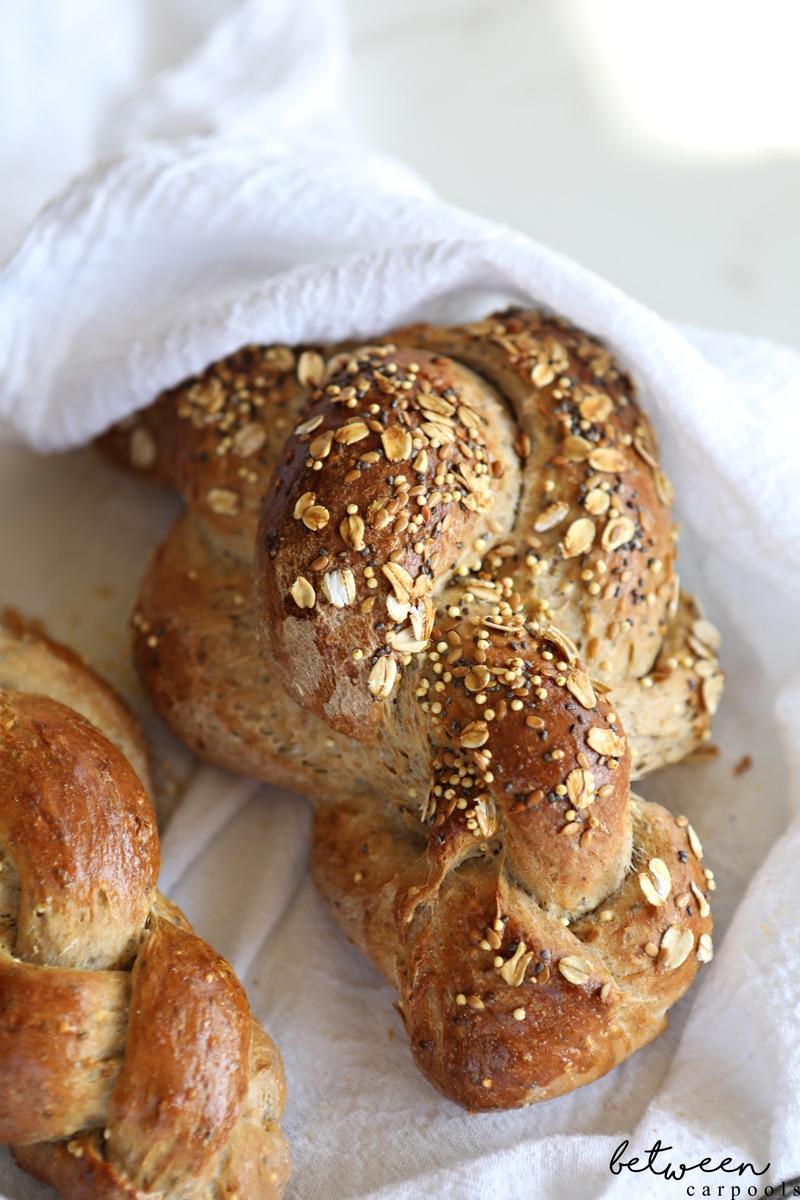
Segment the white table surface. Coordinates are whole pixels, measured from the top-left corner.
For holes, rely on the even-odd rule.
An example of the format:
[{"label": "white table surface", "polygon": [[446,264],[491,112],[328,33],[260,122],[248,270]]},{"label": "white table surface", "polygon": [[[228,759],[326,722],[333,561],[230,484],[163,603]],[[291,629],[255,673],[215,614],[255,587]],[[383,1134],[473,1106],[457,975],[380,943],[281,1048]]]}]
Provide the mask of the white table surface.
[{"label": "white table surface", "polygon": [[671,0],[671,4],[619,0],[346,0],[353,57],[348,96],[355,116],[371,141],[415,167],[449,201],[507,223],[577,259],[671,320],[767,337],[800,347],[800,74],[790,60],[800,41],[800,7],[791,0],[769,0],[755,8],[735,0]]},{"label": "white table surface", "polygon": [[[762,336],[800,346],[800,221],[800,75],[792,58],[800,41],[800,6],[792,0],[762,0],[757,9],[743,0],[477,0],[343,0],[352,54],[347,100],[358,124],[372,142],[414,166],[447,200],[502,221],[574,257],[672,320]],[[116,144],[115,118],[145,76],[179,62],[213,16],[234,8],[233,0],[199,0],[162,6],[162,43],[127,49],[142,33],[124,13],[102,45],[87,47],[85,31],[62,0],[37,0],[36,22],[17,0],[0,0],[0,260],[12,250],[35,211],[73,175]],[[38,64],[21,94],[16,66],[21,55]],[[81,0],[81,14],[101,13],[106,0]]]}]

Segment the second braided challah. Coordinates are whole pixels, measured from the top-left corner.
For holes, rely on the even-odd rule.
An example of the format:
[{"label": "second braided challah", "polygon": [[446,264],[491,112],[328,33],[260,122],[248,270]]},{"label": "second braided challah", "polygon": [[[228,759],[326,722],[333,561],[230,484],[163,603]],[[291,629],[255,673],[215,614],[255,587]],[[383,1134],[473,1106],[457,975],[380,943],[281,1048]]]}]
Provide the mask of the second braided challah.
[{"label": "second braided challah", "polygon": [[58,1188],[65,1200],[210,1200],[222,1196],[279,1198],[288,1179],[288,1151],[280,1127],[285,1091],[282,1064],[275,1046],[250,1012],[245,993],[228,963],[194,933],[180,911],[156,891],[160,844],[153,811],[139,776],[116,742],[143,749],[135,722],[102,681],[63,648],[18,629],[0,627],[0,1141],[11,1144],[18,1164]]},{"label": "second braided challah", "polygon": [[471,1109],[501,1108],[541,1101],[596,1078],[665,1028],[667,1011],[711,954],[709,896],[714,882],[701,864],[702,848],[686,821],[632,795],[629,780],[684,756],[706,738],[721,689],[716,632],[677,584],[670,486],[658,463],[654,436],[625,375],[597,341],[551,317],[513,310],[468,327],[408,329],[374,345],[324,350],[248,347],[175,390],[105,440],[108,452],[144,473],[172,479],[188,508],[155,556],[134,618],[138,667],[160,711],[202,758],[306,791],[316,800],[313,873],[339,924],[394,984],[416,1061],[440,1090]]}]

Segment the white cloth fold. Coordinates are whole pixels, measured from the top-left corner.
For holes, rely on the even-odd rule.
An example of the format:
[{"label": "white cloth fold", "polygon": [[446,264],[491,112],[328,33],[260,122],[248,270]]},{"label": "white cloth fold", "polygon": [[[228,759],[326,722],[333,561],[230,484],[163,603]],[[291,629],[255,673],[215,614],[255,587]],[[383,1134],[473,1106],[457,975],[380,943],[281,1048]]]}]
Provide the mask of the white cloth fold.
[{"label": "white cloth fold", "polygon": [[[120,2],[130,43],[128,58],[108,5],[75,6],[75,20],[91,20],[124,65],[118,90],[104,75],[94,108],[83,90],[81,111],[63,128],[83,131],[58,152],[64,172],[104,154],[42,210],[0,273],[0,433],[7,442],[48,452],[78,446],[170,385],[245,342],[367,337],[411,320],[476,317],[506,299],[546,305],[605,339],[632,371],[662,439],[664,459],[679,496],[683,573],[723,630],[728,689],[714,732],[722,755],[704,766],[680,766],[645,784],[645,793],[690,816],[716,872],[716,958],[674,1014],[670,1032],[602,1081],[544,1106],[516,1113],[470,1118],[433,1093],[413,1068],[389,986],[341,939],[304,874],[309,812],[304,800],[201,769],[164,834],[164,880],[168,891],[241,973],[256,1010],[284,1051],[289,1082],[287,1122],[296,1169],[287,1195],[304,1200],[405,1200],[420,1196],[453,1197],[684,1196],[690,1184],[768,1184],[800,1174],[798,970],[800,736],[796,723],[800,668],[800,493],[796,486],[800,416],[800,354],[767,342],[673,327],[605,281],[526,237],[443,203],[410,169],[362,144],[343,108],[344,34],[333,0],[204,3],[189,17],[178,0],[150,7]],[[26,476],[4,466],[0,490],[7,579],[25,578],[37,615],[56,614],[60,602],[36,562],[76,532],[65,506],[20,528],[10,514],[27,501]],[[726,1158],[770,1169],[762,1177],[691,1173],[682,1181],[608,1167],[622,1140],[643,1159],[658,1138],[673,1163]],[[112,488],[106,469],[81,463],[64,485],[103,502]],[[1,1157],[0,1192],[13,1200],[45,1194]],[[143,569],[151,508],[144,502],[127,517],[138,538],[129,578]],[[20,114],[26,63],[7,72],[0,97]],[[93,537],[115,539],[114,524],[98,510]],[[12,469],[25,451],[4,448],[1,461]],[[113,122],[96,111],[113,94]],[[734,766],[747,753],[753,769],[734,775]],[[136,488],[117,485],[136,507]],[[31,196],[44,177],[26,180]]]}]

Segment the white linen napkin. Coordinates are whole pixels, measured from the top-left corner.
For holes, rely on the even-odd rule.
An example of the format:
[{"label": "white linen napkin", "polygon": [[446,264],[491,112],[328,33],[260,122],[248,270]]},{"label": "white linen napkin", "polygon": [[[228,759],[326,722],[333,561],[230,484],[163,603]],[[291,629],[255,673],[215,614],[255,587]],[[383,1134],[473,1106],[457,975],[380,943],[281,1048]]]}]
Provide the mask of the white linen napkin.
[{"label": "white linen napkin", "polygon": [[[714,763],[673,768],[641,789],[691,818],[717,876],[715,959],[673,1014],[671,1031],[606,1078],[569,1096],[521,1112],[471,1117],[435,1094],[414,1069],[389,986],[340,937],[304,873],[310,815],[306,800],[206,769],[198,770],[165,831],[162,886],[240,973],[255,1009],[283,1050],[290,1087],[286,1126],[296,1167],[287,1195],[295,1200],[373,1200],[680,1196],[690,1188],[760,1188],[800,1174],[800,942],[800,733],[794,719],[800,700],[800,495],[796,486],[800,424],[800,354],[766,342],[672,327],[608,283],[526,237],[447,205],[408,169],[362,143],[343,109],[344,33],[334,0],[281,0],[197,6],[83,3],[65,20],[56,0],[44,0],[36,15],[8,2],[29,59],[0,61],[0,102],[20,119],[5,156],[24,165],[6,200],[9,229],[28,200],[78,167],[88,167],[41,211],[0,273],[0,519],[3,548],[0,596],[44,618],[52,632],[70,637],[64,597],[82,613],[70,621],[84,649],[142,706],[100,589],[113,572],[118,620],[153,545],[174,510],[171,500],[149,498],[84,453],[43,462],[29,452],[74,449],[187,375],[244,343],[366,337],[414,319],[450,320],[480,315],[507,298],[546,305],[606,340],[630,368],[658,428],[683,523],[682,573],[723,631],[728,688],[714,731],[722,753]],[[25,171],[26,122],[38,116],[23,104],[32,60],[55,89],[82,78],[61,118],[61,141],[51,170]],[[10,1200],[48,1195],[2,1154],[0,1192]],[[91,61],[68,65],[82,22],[91,22],[86,52],[118,68],[98,72],[91,92]],[[761,1175],[677,1171],[705,1159],[770,1168]],[[664,1145],[646,1172],[610,1168],[615,1149],[627,1139],[621,1162]],[[51,21],[44,51],[35,23]],[[746,754],[752,769],[733,773]]]}]

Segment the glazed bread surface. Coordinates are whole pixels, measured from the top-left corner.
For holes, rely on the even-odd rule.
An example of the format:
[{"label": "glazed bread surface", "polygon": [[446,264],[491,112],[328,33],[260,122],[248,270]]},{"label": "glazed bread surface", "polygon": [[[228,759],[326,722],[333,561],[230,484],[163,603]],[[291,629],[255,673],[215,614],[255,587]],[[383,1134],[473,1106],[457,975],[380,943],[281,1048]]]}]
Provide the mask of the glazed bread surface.
[{"label": "glazed bread surface", "polygon": [[158,892],[159,842],[153,810],[139,776],[119,745],[144,748],[134,719],[95,674],[61,646],[7,627],[0,632],[0,1140],[10,1144],[19,1166],[56,1187],[64,1198],[211,1200],[221,1195],[281,1197],[289,1172],[288,1150],[280,1128],[285,1092],[282,1064],[275,1046],[250,1011],[245,993],[229,964],[194,933],[181,912]]}]

